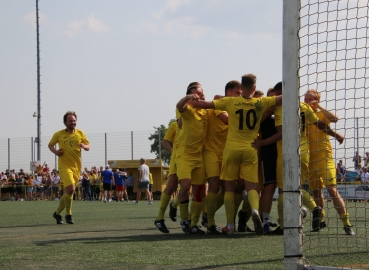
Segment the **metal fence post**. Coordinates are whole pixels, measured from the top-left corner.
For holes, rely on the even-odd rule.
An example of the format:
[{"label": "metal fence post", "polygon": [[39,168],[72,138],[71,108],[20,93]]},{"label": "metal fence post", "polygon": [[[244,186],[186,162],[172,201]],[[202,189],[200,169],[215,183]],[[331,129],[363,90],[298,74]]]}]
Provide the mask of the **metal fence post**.
[{"label": "metal fence post", "polygon": [[131,160],[133,160],[133,131],[131,131]]},{"label": "metal fence post", "polygon": [[107,165],[107,133],[105,133],[105,165]]},{"label": "metal fence post", "polygon": [[10,172],[10,138],[8,138],[8,169]]}]

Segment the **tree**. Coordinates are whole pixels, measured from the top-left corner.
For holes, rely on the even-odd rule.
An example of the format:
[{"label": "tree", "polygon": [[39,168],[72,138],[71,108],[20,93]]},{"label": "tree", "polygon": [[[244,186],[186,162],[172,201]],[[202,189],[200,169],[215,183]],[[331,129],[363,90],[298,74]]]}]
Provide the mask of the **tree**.
[{"label": "tree", "polygon": [[[155,153],[156,158],[161,158],[163,162],[166,166],[170,164],[170,158],[171,154],[162,147],[161,143],[164,137],[168,127],[164,125],[160,125],[159,127],[154,127],[155,131],[154,134],[150,134],[149,140],[152,141],[150,153]],[[169,122],[168,126],[173,122],[177,120],[171,119]]]}]

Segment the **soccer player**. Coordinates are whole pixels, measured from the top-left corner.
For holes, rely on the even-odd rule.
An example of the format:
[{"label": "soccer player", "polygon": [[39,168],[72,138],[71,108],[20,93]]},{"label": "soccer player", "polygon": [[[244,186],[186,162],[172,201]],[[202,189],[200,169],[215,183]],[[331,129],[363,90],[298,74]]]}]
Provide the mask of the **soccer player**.
[{"label": "soccer player", "polygon": [[[315,203],[322,208],[320,224],[320,228],[326,227],[324,207],[324,198],[322,189],[326,187],[329,194],[332,199],[334,207],[343,223],[345,233],[348,235],[356,235],[349,220],[349,215],[346,210],[344,202],[337,189],[336,170],[335,163],[332,156],[332,147],[328,136],[323,132],[317,129],[315,125],[308,125],[307,128],[310,150],[309,175],[309,185],[313,195]],[[329,125],[331,122],[335,123],[338,121],[338,117],[332,112],[327,110],[320,105],[320,101],[321,95],[316,90],[312,89],[305,92],[305,101],[313,110],[319,119]]]},{"label": "soccer player", "polygon": [[280,105],[282,101],[282,97],[275,97],[253,98],[254,93],[256,89],[256,76],[252,74],[245,74],[241,80],[243,96],[239,97],[226,97],[218,100],[210,101],[201,101],[199,97],[194,93],[192,98],[199,101],[194,102],[194,106],[202,108],[212,108],[228,112],[228,134],[224,151],[223,150],[221,174],[220,179],[225,180],[225,189],[224,202],[227,219],[227,227],[222,229],[224,234],[233,234],[235,228],[234,224],[235,208],[234,194],[235,190],[235,184],[239,177],[244,180],[252,213],[252,217],[256,233],[261,234],[263,229],[258,210],[259,206],[259,192],[260,190],[258,180],[258,161],[257,150],[250,145],[257,138],[260,125],[260,121],[265,110],[275,105]]},{"label": "soccer player", "polygon": [[[214,217],[216,212],[219,208],[218,199],[218,194],[220,186],[220,172],[222,164],[222,156],[228,132],[228,113],[224,111],[209,109],[208,112],[208,128],[203,153],[206,176],[208,183],[208,193],[206,201],[207,205],[207,234],[222,234],[221,230],[216,226]],[[235,80],[234,80],[227,83],[225,87],[225,95],[236,97],[242,95],[241,83]],[[241,202],[242,194],[240,200]]]},{"label": "soccer player", "polygon": [[[328,125],[318,119],[308,104],[300,102],[300,115],[302,124],[300,128],[300,156],[301,178],[304,181],[307,177],[309,161],[309,147],[306,132],[306,124],[310,123],[315,125],[329,135],[335,137],[338,142],[342,143],[344,139],[343,136],[330,129]],[[283,176],[282,153],[282,106],[278,106],[274,111],[275,119],[275,124],[277,131],[277,133],[270,137],[264,140],[257,140],[252,144],[256,149],[272,143],[277,142],[277,149],[278,153],[277,162],[277,186],[279,190],[278,207],[278,211],[280,226],[275,230],[270,233],[275,234],[283,234],[284,223],[283,222]],[[317,206],[313,199],[311,198],[310,194],[303,190],[302,191],[302,197],[303,203],[313,214],[312,227],[312,231],[316,231],[320,229],[319,225],[321,212],[321,208]],[[274,87],[275,94],[278,96],[282,96],[282,82],[278,82]]]},{"label": "soccer player", "polygon": [[[49,142],[48,147],[52,153],[58,156],[58,168],[59,174],[64,183],[65,191],[59,203],[59,206],[52,216],[56,219],[57,224],[63,224],[61,213],[65,209],[66,214],[65,219],[68,224],[74,224],[72,217],[72,207],[73,195],[75,191],[75,187],[78,182],[81,169],[81,148],[87,151],[91,148],[89,142],[84,132],[76,128],[77,116],[75,112],[67,111],[63,117],[63,121],[66,128],[55,133]],[[60,149],[54,148],[57,143]]]},{"label": "soccer player", "polygon": [[[178,124],[181,120],[179,111],[176,109],[177,118],[178,120],[171,123],[168,128],[162,142],[163,147],[171,154],[170,165],[168,175],[168,181],[166,186],[161,196],[159,210],[158,215],[154,223],[159,230],[164,233],[170,233],[164,222],[164,215],[170,201],[172,194],[176,191],[178,184],[177,170],[176,163],[176,152],[178,145],[178,136],[180,129]],[[173,201],[170,204],[170,213],[169,215],[172,221],[176,221],[177,208],[173,207]],[[173,147],[169,144],[172,143]]]},{"label": "soccer player", "polygon": [[[199,220],[202,208],[202,199],[204,194],[205,184],[205,172],[202,154],[206,136],[208,121],[208,117],[207,110],[198,108],[192,105],[191,101],[198,99],[204,100],[204,94],[200,83],[192,83],[187,87],[186,96],[181,99],[177,104],[177,108],[181,115],[182,119],[182,128],[179,137],[179,143],[176,155],[177,175],[180,182],[180,190],[178,196],[182,230],[186,233],[201,234],[205,234],[205,231],[201,230],[197,225]],[[191,224],[188,223],[189,215],[188,207],[189,201],[189,193],[192,186],[192,199],[190,208],[191,214]]]}]

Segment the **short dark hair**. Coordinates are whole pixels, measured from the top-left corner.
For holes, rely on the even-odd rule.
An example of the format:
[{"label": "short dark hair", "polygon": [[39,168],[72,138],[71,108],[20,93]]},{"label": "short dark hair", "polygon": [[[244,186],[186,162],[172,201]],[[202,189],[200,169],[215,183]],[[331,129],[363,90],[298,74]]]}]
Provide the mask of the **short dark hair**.
[{"label": "short dark hair", "polygon": [[186,95],[188,95],[192,93],[192,90],[197,88],[199,88],[197,87],[202,85],[198,82],[193,82],[189,84],[187,88]]},{"label": "short dark hair", "polygon": [[243,75],[241,80],[242,88],[246,90],[249,90],[255,86],[256,84],[257,77],[253,74],[247,74]]},{"label": "short dark hair", "polygon": [[77,121],[77,116],[75,112],[73,111],[67,111],[63,117],[63,120],[65,124],[67,121],[67,116],[70,115],[74,116],[76,119]]},{"label": "short dark hair", "polygon": [[241,83],[240,82],[236,80],[231,80],[233,81],[230,81],[226,84],[225,89],[225,97],[227,94],[227,90],[232,89],[238,86],[239,88],[241,85]]},{"label": "short dark hair", "polygon": [[278,82],[274,87],[274,91],[278,92],[282,92],[282,82]]}]

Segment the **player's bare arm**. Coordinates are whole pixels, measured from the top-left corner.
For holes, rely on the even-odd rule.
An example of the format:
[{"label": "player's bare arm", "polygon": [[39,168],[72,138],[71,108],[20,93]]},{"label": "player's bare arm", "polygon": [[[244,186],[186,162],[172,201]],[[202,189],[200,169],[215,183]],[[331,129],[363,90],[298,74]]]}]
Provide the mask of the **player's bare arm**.
[{"label": "player's bare arm", "polygon": [[81,148],[85,150],[85,151],[89,151],[90,149],[90,145],[88,144],[80,143],[79,146]]},{"label": "player's bare arm", "polygon": [[192,101],[200,99],[200,97],[196,94],[189,94],[184,97],[178,102],[176,106],[179,112],[183,112],[187,109],[185,105],[190,101]]},{"label": "player's bare arm", "polygon": [[226,125],[228,125],[228,113],[226,112],[224,112],[220,114],[219,113],[218,118]]},{"label": "player's bare arm", "polygon": [[55,149],[55,145],[49,144],[48,143],[48,147],[51,152],[58,156],[62,156],[64,154],[64,150],[62,149]]},{"label": "player's bare arm", "polygon": [[163,139],[162,144],[165,150],[172,154],[172,148],[169,142],[170,141],[164,140]]},{"label": "player's bare arm", "polygon": [[344,140],[344,136],[338,133],[337,133],[329,127],[329,125],[322,121],[318,121],[313,124],[318,128],[318,129],[327,134],[335,138],[339,143],[340,144],[342,144]]},{"label": "player's bare arm", "polygon": [[277,133],[270,137],[266,139],[262,140],[258,139],[251,143],[252,147],[256,149],[259,149],[264,146],[272,144],[282,139],[282,126],[278,126],[276,127]]}]

